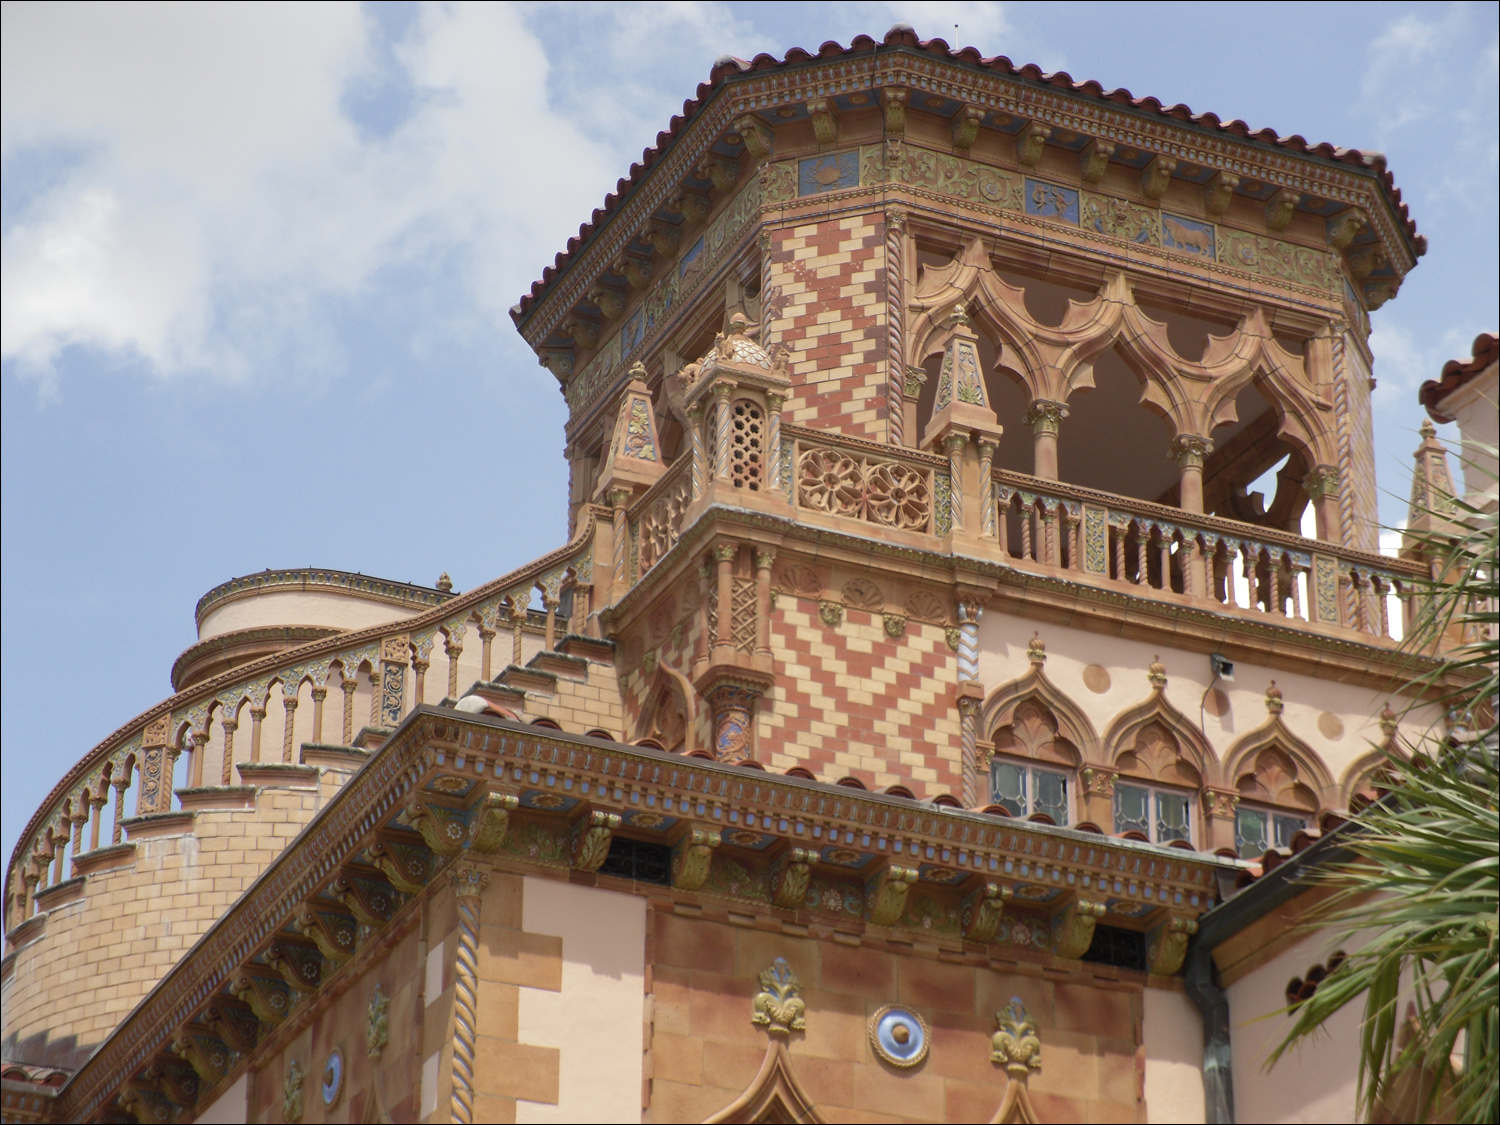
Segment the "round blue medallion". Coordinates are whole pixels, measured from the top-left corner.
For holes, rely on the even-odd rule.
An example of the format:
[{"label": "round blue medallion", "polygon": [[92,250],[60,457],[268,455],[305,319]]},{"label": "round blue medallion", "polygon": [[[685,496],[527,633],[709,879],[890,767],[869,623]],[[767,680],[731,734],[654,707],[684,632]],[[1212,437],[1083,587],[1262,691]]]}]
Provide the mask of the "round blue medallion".
[{"label": "round blue medallion", "polygon": [[343,1059],[340,1051],[336,1049],[328,1057],[321,1078],[321,1093],[325,1107],[331,1107],[338,1099],[342,1083]]},{"label": "round blue medallion", "polygon": [[909,1010],[887,1005],[876,1012],[871,1021],[871,1039],[873,1048],[886,1062],[899,1067],[912,1067],[923,1061],[927,1054],[929,1045],[927,1028],[922,1018]]}]

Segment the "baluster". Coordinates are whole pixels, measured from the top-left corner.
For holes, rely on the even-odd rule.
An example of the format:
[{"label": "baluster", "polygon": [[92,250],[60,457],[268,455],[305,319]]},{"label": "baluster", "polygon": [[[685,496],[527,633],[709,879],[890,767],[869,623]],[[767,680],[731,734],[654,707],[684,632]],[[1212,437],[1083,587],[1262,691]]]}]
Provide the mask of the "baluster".
[{"label": "baluster", "polygon": [[1366,575],[1351,571],[1351,581],[1354,592],[1356,614],[1355,623],[1358,630],[1364,633],[1370,632],[1368,597],[1366,591],[1368,584],[1368,579]]},{"label": "baluster", "polygon": [[1171,581],[1171,536],[1165,527],[1158,526],[1158,543],[1160,566],[1160,583],[1159,588],[1168,593],[1172,592]]},{"label": "baluster", "polygon": [[1059,555],[1060,549],[1057,524],[1058,516],[1058,507],[1056,503],[1050,504],[1043,502],[1044,533],[1043,540],[1044,560],[1047,564],[1055,566],[1060,565]]},{"label": "baluster", "polygon": [[1386,638],[1390,637],[1388,597],[1390,590],[1390,583],[1381,576],[1372,576],[1378,608],[1379,635]]},{"label": "baluster", "polygon": [[1007,489],[996,488],[996,504],[995,533],[998,543],[1000,558],[1003,560],[1009,557],[1008,526],[1008,518],[1011,506],[1012,495]]},{"label": "baluster", "polygon": [[1240,547],[1239,543],[1233,540],[1224,540],[1223,573],[1224,605],[1233,608],[1238,608],[1233,569],[1234,563]]},{"label": "baluster", "polygon": [[1135,520],[1135,550],[1137,570],[1135,581],[1138,586],[1145,587],[1149,585],[1149,544],[1152,528],[1150,524]]},{"label": "baluster", "polygon": [[1283,612],[1283,605],[1280,584],[1282,561],[1280,557],[1270,556],[1268,560],[1269,607],[1268,612],[1281,616]]},{"label": "baluster", "polygon": [[1305,620],[1303,612],[1301,582],[1298,580],[1303,571],[1294,565],[1289,565],[1288,575],[1292,602],[1292,616],[1299,620]]},{"label": "baluster", "polygon": [[1128,581],[1126,568],[1125,541],[1128,525],[1114,526],[1109,523],[1107,515],[1107,525],[1113,537],[1113,548],[1115,577],[1117,581],[1124,582]]},{"label": "baluster", "polygon": [[1242,571],[1247,583],[1247,608],[1254,609],[1259,607],[1260,595],[1258,583],[1258,564],[1259,548],[1249,543],[1243,543],[1241,547]]},{"label": "baluster", "polygon": [[1197,532],[1184,532],[1179,554],[1183,571],[1183,592],[1186,597],[1201,597],[1206,595],[1202,588],[1203,554]]},{"label": "baluster", "polygon": [[1025,561],[1035,561],[1033,523],[1035,515],[1035,506],[1026,504],[1023,497],[1020,515],[1021,545],[1021,556]]},{"label": "baluster", "polygon": [[1076,516],[1070,511],[1064,509],[1062,514],[1064,522],[1066,544],[1068,553],[1066,564],[1068,570],[1081,570],[1082,513]]}]

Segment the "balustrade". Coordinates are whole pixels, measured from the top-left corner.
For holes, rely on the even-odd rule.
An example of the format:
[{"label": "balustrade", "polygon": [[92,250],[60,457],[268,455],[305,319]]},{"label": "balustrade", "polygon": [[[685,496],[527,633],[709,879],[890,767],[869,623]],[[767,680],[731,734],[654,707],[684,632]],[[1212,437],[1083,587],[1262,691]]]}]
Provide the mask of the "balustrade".
[{"label": "balustrade", "polygon": [[[409,620],[333,636],[264,658],[193,685],[132,721],[85,755],[62,780],[25,828],[9,866],[4,907],[6,932],[36,912],[36,895],[69,877],[67,862],[101,849],[104,816],[112,804],[112,829],[107,847],[123,844],[131,818],[173,811],[174,765],[186,753],[188,788],[232,786],[238,766],[263,762],[263,733],[269,758],[290,763],[300,741],[322,741],[324,703],[331,685],[342,692],[341,735],[346,746],[354,740],[357,696],[368,693],[370,727],[393,727],[421,700],[421,679],[441,638],[448,661],[445,682],[449,695],[456,694],[463,637],[472,623],[483,640],[483,676],[489,679],[490,641],[503,621],[515,631],[517,653],[532,591],[538,591],[548,611],[557,606],[564,582],[587,587],[592,581],[592,522],[572,544],[518,571]],[[688,477],[685,469],[661,481],[664,488]],[[250,737],[236,736],[248,710]],[[127,794],[136,790],[134,809],[127,809]]]}]

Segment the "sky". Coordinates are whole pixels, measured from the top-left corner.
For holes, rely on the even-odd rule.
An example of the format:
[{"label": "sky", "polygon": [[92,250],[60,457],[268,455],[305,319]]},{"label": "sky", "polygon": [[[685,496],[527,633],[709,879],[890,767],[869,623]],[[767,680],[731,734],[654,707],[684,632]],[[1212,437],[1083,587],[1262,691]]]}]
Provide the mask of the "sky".
[{"label": "sky", "polygon": [[949,42],[1309,139],[1383,151],[1431,249],[1393,302],[1372,315],[1377,453],[1386,523],[1401,519],[1418,424],[1417,387],[1497,323],[1497,5],[1432,3],[1203,5],[1168,23],[1159,4],[1026,3],[267,4],[4,5],[0,50],[0,640],[8,704],[0,707],[4,856],[53,783],[100,739],[170,692],[170,664],[195,639],[193,605],[214,584],[267,567],[321,565],[430,585],[445,570],[464,591],[559,546],[565,533],[564,405],[556,384],[514,333],[507,311],[707,76],[716,58],[881,35],[895,21]]}]

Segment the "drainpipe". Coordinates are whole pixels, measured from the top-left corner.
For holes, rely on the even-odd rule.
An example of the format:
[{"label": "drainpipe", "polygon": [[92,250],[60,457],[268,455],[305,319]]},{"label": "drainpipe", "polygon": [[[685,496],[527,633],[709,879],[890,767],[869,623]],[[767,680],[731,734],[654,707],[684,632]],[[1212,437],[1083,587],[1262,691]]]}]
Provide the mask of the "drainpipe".
[{"label": "drainpipe", "polygon": [[1202,1070],[1204,1087],[1205,1121],[1208,1125],[1234,1125],[1234,1108],[1229,1003],[1225,992],[1216,981],[1211,948],[1200,934],[1195,936],[1188,950],[1185,975],[1186,992],[1199,1009],[1202,1018],[1204,1050]]}]

